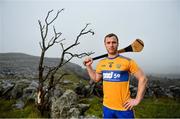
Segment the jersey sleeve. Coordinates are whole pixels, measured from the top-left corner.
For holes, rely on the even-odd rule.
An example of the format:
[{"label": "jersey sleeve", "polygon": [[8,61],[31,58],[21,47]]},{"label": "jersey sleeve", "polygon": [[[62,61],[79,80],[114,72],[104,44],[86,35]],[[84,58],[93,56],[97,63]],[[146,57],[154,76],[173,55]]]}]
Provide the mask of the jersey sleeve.
[{"label": "jersey sleeve", "polygon": [[97,66],[96,67],[96,72],[100,74],[102,73],[101,62],[98,62]]},{"label": "jersey sleeve", "polygon": [[137,64],[134,60],[131,59],[130,61],[129,68],[130,73],[132,74],[136,73],[139,69],[138,65]]}]

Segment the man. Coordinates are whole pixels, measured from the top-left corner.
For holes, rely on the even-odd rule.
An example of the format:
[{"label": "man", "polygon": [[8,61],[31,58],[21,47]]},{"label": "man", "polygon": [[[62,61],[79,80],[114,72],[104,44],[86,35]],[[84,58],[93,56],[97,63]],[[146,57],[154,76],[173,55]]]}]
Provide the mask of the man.
[{"label": "man", "polygon": [[[87,69],[90,78],[97,82],[103,79],[103,94],[104,92],[103,101],[103,117],[106,118],[134,118],[134,114],[132,108],[140,103],[143,98],[145,92],[145,88],[147,83],[147,79],[145,75],[135,62],[135,61],[129,58],[124,57],[118,54],[118,47],[119,43],[118,38],[115,34],[111,33],[111,34],[106,35],[104,39],[104,43],[108,53],[108,57],[101,60],[98,64],[96,68],[96,71],[94,71],[91,65],[93,64],[92,58],[89,57],[84,60],[84,63]],[[130,98],[129,82],[129,78],[130,74],[134,75],[138,81],[138,88],[137,95],[135,99]]]}]

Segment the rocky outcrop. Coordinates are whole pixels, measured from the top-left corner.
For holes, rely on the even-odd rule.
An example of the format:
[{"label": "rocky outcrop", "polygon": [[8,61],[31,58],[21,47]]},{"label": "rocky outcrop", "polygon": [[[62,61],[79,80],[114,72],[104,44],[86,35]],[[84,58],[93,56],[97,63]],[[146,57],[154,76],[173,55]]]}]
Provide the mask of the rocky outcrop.
[{"label": "rocky outcrop", "polygon": [[[172,86],[166,87],[168,88],[162,87],[159,85],[155,83],[155,84],[148,85],[148,86],[145,93],[145,97],[153,97],[158,98],[163,97],[167,97],[175,99],[180,99],[180,87],[174,85]],[[136,96],[137,91],[137,87],[131,86],[130,91],[131,89],[131,96],[134,97]]]},{"label": "rocky outcrop", "polygon": [[88,97],[92,95],[95,95],[99,97],[103,97],[103,93],[102,82],[94,83],[93,82],[87,85],[86,85],[81,82],[79,82],[76,87],[75,90],[76,93],[82,97]]},{"label": "rocky outcrop", "polygon": [[78,96],[74,91],[70,90],[66,90],[62,96],[58,98],[53,97],[52,100],[51,113],[51,117],[54,118],[77,118],[85,111],[89,108],[89,105],[85,104],[78,104]]},{"label": "rocky outcrop", "polygon": [[36,93],[36,90],[38,85],[38,81],[36,80],[32,80],[24,79],[16,81],[11,79],[7,79],[5,80],[0,80],[0,90],[1,94],[0,96],[7,99],[16,99],[18,100],[16,104],[15,104],[12,106],[16,108],[20,109],[18,108],[23,108],[24,106],[24,102],[25,102],[30,99],[35,100],[36,96],[35,97]]},{"label": "rocky outcrop", "polygon": [[0,80],[0,95],[1,97],[4,96],[10,97],[10,95],[8,95],[9,91],[10,91],[14,88],[15,84],[16,83],[9,81],[11,80]]},{"label": "rocky outcrop", "polygon": [[180,98],[180,87],[172,86],[171,85],[168,89],[169,91],[168,96],[172,97],[176,99]]},{"label": "rocky outcrop", "polygon": [[[16,82],[14,87],[11,92],[11,98],[16,99],[17,99],[23,96],[24,90],[26,90],[26,88],[30,85],[31,81],[26,79],[21,79],[23,80],[20,80]],[[29,87],[32,88],[34,87]]]},{"label": "rocky outcrop", "polygon": [[[84,104],[78,103],[79,96],[72,90],[66,90],[62,88],[61,87],[59,83],[55,88],[50,94],[51,94],[49,103],[51,108],[50,110],[51,116],[51,117],[56,118],[73,118],[71,117],[77,118],[81,116],[89,107],[91,105],[87,104]],[[24,108],[24,107],[29,100],[33,100],[35,101],[37,97],[36,92],[38,86],[38,82],[37,80],[33,80],[23,79],[21,80],[16,81],[14,80],[0,80],[0,90],[1,94],[0,96],[7,99],[15,99],[17,100],[15,104],[12,105],[13,108],[20,109]]]}]

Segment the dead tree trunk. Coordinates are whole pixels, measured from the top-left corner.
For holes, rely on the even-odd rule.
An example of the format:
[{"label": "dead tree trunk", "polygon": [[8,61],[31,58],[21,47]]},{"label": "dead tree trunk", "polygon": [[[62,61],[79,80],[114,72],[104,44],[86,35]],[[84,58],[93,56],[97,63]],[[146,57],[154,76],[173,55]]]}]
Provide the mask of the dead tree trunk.
[{"label": "dead tree trunk", "polygon": [[[70,49],[80,44],[79,39],[82,36],[86,34],[90,33],[94,36],[94,32],[90,29],[91,30],[86,30],[89,24],[86,24],[86,25],[77,36],[74,42],[75,43],[73,43],[65,48],[62,42],[67,39],[64,39],[58,40],[60,37],[62,33],[60,32],[56,32],[55,26],[53,26],[54,35],[49,40],[47,37],[49,30],[49,28],[52,24],[58,17],[59,13],[61,13],[64,9],[59,10],[56,15],[52,20],[49,21],[49,16],[53,10],[49,11],[45,19],[45,22],[43,26],[40,20],[38,20],[40,28],[41,35],[41,39],[42,39],[40,43],[41,50],[41,54],[39,64],[39,75],[38,80],[39,78],[39,83],[37,91],[37,102],[38,108],[41,112],[42,115],[44,111],[44,110],[48,108],[49,97],[48,96],[49,91],[54,88],[57,83],[63,78],[63,76],[67,75],[69,74],[65,73],[61,75],[57,78],[55,78],[55,75],[58,70],[67,63],[71,61],[74,57],[81,58],[85,56],[88,56],[94,53],[92,52],[86,52],[78,54],[75,54],[71,52],[69,52]],[[62,51],[61,56],[60,56],[58,65],[53,67],[45,66],[44,61],[45,55],[47,50],[56,44],[60,44],[61,48],[62,46]],[[65,60],[65,55],[71,56],[70,57],[70,58]],[[45,89],[45,81],[49,82]],[[45,73],[45,69],[49,71]]]}]

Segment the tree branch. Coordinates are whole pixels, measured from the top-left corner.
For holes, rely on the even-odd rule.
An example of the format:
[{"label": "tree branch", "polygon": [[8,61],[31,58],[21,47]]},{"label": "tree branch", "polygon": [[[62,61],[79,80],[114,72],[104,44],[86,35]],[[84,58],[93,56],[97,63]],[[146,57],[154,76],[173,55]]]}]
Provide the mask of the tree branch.
[{"label": "tree branch", "polygon": [[[48,19],[50,15],[53,11],[53,10],[48,11],[48,13],[45,19],[45,25],[43,25],[43,28],[40,20],[38,20],[40,28],[41,36],[42,40],[42,44],[41,47],[40,45],[41,49],[48,50],[48,48],[49,48],[55,44],[55,43],[59,43],[63,40],[57,41],[57,40],[61,35],[63,33],[59,32],[57,33],[54,25],[53,27],[54,35],[49,41],[46,47],[46,43],[45,43],[48,32],[48,31],[50,24],[54,22],[57,18],[60,12],[61,12],[65,9],[60,9],[62,10],[59,10],[54,18],[49,22],[48,23]],[[45,34],[44,31],[44,27],[45,29]]]},{"label": "tree branch", "polygon": [[48,13],[45,19],[46,24],[48,25],[48,21],[47,21],[49,16],[52,11],[53,13],[53,10],[49,10],[51,11],[48,11]]},{"label": "tree branch", "polygon": [[56,68],[57,70],[57,65],[56,67],[50,68],[49,69],[48,73],[45,75],[47,76],[45,76],[43,81],[46,81],[50,75],[51,73],[52,75],[53,70],[54,72]]},{"label": "tree branch", "polygon": [[84,32],[88,26],[90,24],[86,24],[86,25],[81,31],[77,37],[74,43],[68,47],[64,50],[65,52],[72,48],[72,47],[76,46],[80,44],[80,42],[78,42],[80,37],[83,35],[90,33],[93,35],[94,35],[94,33],[91,29],[85,32]]},{"label": "tree branch", "polygon": [[[79,40],[81,36],[82,36],[89,33],[93,35],[94,35],[94,31],[93,33],[92,29],[88,30],[86,30],[89,24],[86,24],[86,25],[77,36],[74,42],[66,48],[64,46],[62,42],[62,41],[66,40],[64,39],[58,40],[59,38],[62,34],[61,32],[57,32],[55,26],[53,26],[53,29],[54,35],[48,39],[47,36],[49,34],[49,30],[52,23],[57,19],[59,15],[64,9],[62,9],[58,11],[54,17],[50,20],[49,19],[50,14],[54,11],[52,10],[48,11],[47,15],[44,20],[45,22],[43,26],[40,20],[38,20],[38,21],[40,28],[41,38],[41,42],[39,42],[40,47],[41,49],[41,53],[38,70],[39,70],[39,74],[38,77],[39,81],[38,90],[38,104],[40,107],[40,109],[42,112],[45,106],[45,98],[47,98],[46,94],[49,93],[49,89],[50,90],[57,85],[56,84],[66,75],[70,75],[66,73],[65,73],[58,77],[56,77],[56,74],[59,69],[66,64],[71,61],[73,57],[81,58],[85,56],[88,56],[94,53],[92,52],[91,52],[76,54],[69,52],[70,49],[80,44]],[[60,59],[58,65],[53,67],[44,66],[44,62],[45,56],[46,51],[51,47],[57,43],[60,43],[61,48],[62,46],[62,51]],[[65,61],[65,56],[71,56],[66,60]],[[48,80],[48,84],[44,83],[47,79]],[[46,89],[43,87],[47,86],[47,88]],[[47,100],[49,100],[48,98]]]},{"label": "tree branch", "polygon": [[58,83],[64,76],[69,75],[71,75],[69,73],[65,73],[63,74],[58,78],[56,83]]},{"label": "tree branch", "polygon": [[51,20],[48,24],[48,25],[52,23],[52,21],[53,23],[55,19],[57,19],[58,16],[60,12],[61,12],[65,9],[64,8],[60,10],[59,9],[55,17],[54,18],[54,19]]},{"label": "tree branch", "polygon": [[45,42],[44,44],[45,37],[43,35],[43,28],[40,20],[38,20],[39,25],[40,27],[40,29],[42,41],[43,48],[42,46],[41,50],[42,48],[45,49]]},{"label": "tree branch", "polygon": [[41,44],[41,42],[39,42],[39,44],[42,51],[43,49],[43,48]]},{"label": "tree branch", "polygon": [[68,54],[72,56],[73,57],[81,58],[86,56],[90,56],[90,55],[94,54],[94,52],[90,52],[78,54],[74,54],[69,52],[64,53],[67,54]]}]

